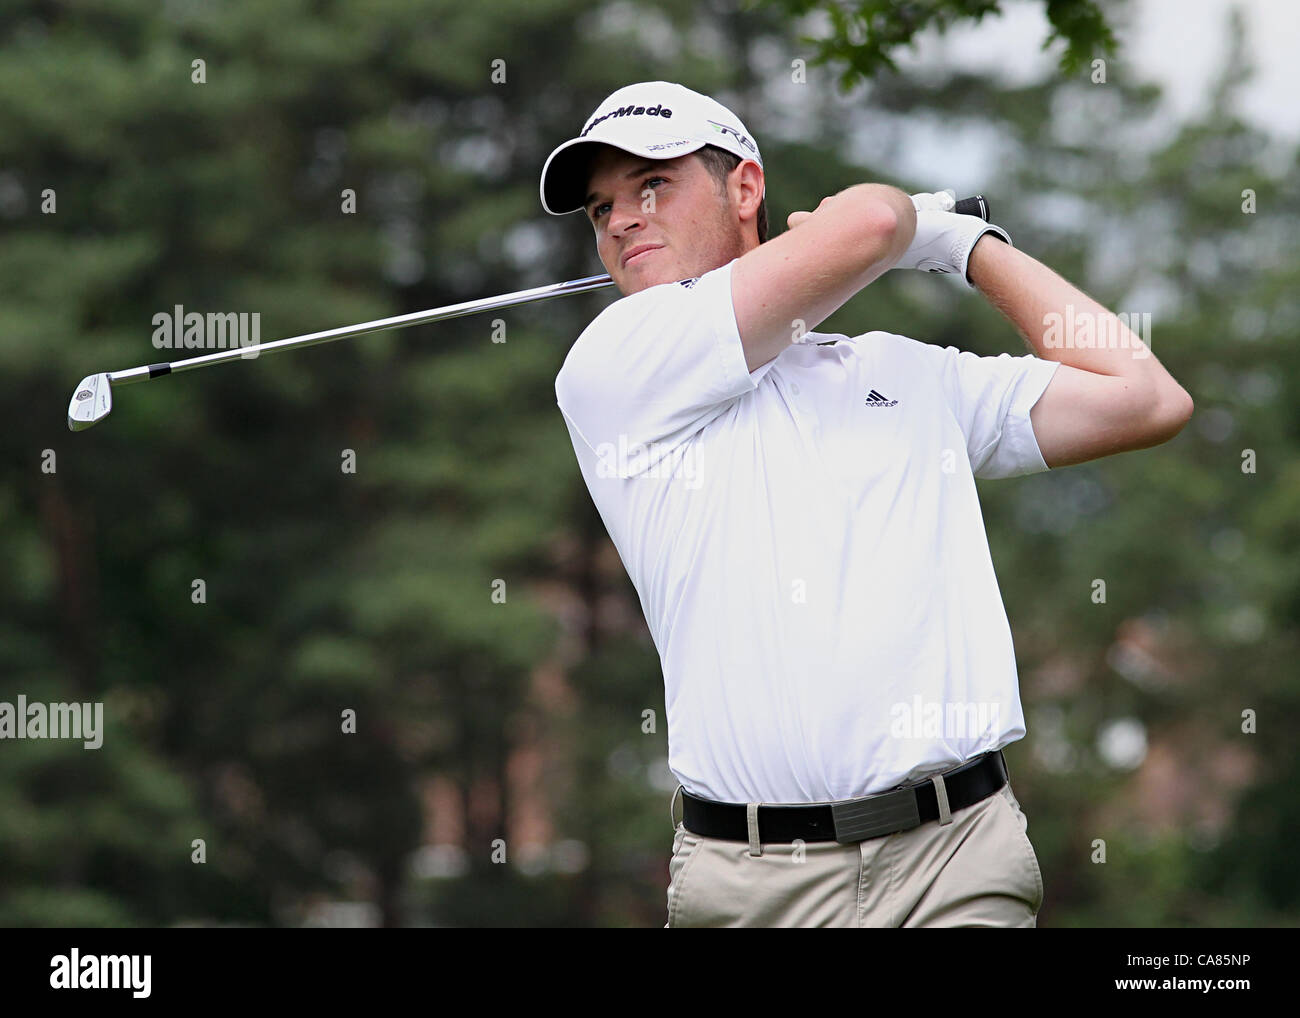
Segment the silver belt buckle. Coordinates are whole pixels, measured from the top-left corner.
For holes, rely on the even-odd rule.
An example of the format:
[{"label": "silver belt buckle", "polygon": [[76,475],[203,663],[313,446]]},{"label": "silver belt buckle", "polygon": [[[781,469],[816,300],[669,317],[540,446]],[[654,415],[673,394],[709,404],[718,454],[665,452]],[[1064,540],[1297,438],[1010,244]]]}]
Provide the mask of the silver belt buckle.
[{"label": "silver belt buckle", "polygon": [[860,799],[831,803],[831,808],[836,841],[845,844],[853,843],[921,825],[915,788],[905,787]]}]

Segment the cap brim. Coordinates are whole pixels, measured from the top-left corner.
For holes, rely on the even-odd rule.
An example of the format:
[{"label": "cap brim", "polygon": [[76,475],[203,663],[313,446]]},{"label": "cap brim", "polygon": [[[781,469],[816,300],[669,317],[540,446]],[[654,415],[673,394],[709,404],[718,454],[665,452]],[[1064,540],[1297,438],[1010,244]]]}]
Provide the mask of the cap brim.
[{"label": "cap brim", "polygon": [[552,215],[561,215],[583,210],[586,198],[587,166],[598,150],[598,146],[607,146],[650,159],[661,160],[677,158],[705,147],[706,142],[694,141],[675,148],[671,155],[666,155],[661,151],[650,151],[644,146],[625,144],[605,138],[596,139],[578,138],[564,143],[552,152],[543,168],[540,191],[543,208]]}]

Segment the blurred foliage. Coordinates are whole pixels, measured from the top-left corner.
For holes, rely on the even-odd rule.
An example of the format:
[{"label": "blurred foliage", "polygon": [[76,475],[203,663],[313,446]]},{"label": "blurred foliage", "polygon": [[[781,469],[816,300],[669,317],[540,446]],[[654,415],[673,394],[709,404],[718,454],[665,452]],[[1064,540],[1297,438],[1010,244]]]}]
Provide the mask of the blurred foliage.
[{"label": "blurred foliage", "polygon": [[[322,923],[321,904],[364,901],[386,925],[662,926],[671,837],[662,678],[635,596],[584,487],[554,400],[553,378],[580,329],[615,296],[612,290],[394,332],[119,389],[113,416],[89,432],[69,434],[62,413],[77,378],[162,359],[150,344],[152,315],[173,308],[260,312],[263,341],[601,272],[587,228],[541,212],[536,190],[543,160],[613,90],[635,80],[672,79],[723,98],[762,139],[773,223],[861,179],[930,191],[947,183],[852,159],[855,139],[894,136],[937,112],[957,132],[978,126],[999,158],[985,190],[1016,243],[1117,310],[1153,312],[1153,350],[1197,400],[1194,421],[1169,445],[1012,481],[979,482],[986,525],[1017,644],[1029,733],[1007,756],[1047,885],[1042,925],[1294,925],[1300,885],[1288,866],[1300,757],[1285,721],[1300,707],[1294,673],[1300,612],[1300,401],[1296,157],[1233,115],[1232,97],[1250,71],[1240,33],[1212,100],[1195,121],[1168,132],[1154,90],[1116,74],[1103,86],[1071,73],[1018,87],[954,68],[921,83],[878,64],[866,103],[838,103],[827,80],[787,81],[801,6],[734,11],[692,3],[328,3],[281,0],[216,7],[187,0],[67,6],[16,0],[0,12],[0,700],[104,702],[104,747],[36,740],[0,742],[0,922],[8,926]],[[891,272],[819,328],[852,334],[878,328],[992,355],[1019,345],[999,314],[950,279]],[[1108,723],[1140,720],[1150,752],[1136,774],[1098,750]],[[429,864],[430,826],[448,822],[434,780],[461,804],[460,857]],[[1091,51],[1102,39],[1086,4],[1048,3],[1053,26]],[[857,5],[935,25],[995,4]],[[551,846],[525,866],[524,816]],[[778,105],[796,108],[798,130],[778,129]],[[1245,709],[1258,712],[1259,734],[1240,733]],[[1107,865],[1090,862],[1096,838],[1108,844]],[[1107,580],[1107,603],[1089,599],[1096,577]],[[1242,450],[1255,450],[1258,472],[1242,473]],[[490,862],[499,837],[513,866]]]},{"label": "blurred foliage", "polygon": [[[799,35],[799,42],[817,47],[809,66],[843,66],[837,82],[844,93],[884,70],[899,70],[891,53],[914,43],[915,37],[931,28],[941,33],[956,24],[980,23],[985,17],[1003,14],[1003,0],[750,0],[779,8],[794,19],[821,15],[829,24],[829,33],[823,37]],[[1119,45],[1098,0],[1040,0],[1050,29],[1041,47],[1046,50],[1059,40],[1066,44],[1058,62],[1062,74],[1073,75],[1099,56],[1114,56]]]}]

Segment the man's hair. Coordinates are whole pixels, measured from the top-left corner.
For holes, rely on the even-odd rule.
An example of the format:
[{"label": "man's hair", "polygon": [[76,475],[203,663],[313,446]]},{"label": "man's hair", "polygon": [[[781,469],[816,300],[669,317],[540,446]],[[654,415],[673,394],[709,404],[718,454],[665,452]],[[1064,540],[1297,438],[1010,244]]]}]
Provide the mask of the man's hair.
[{"label": "man's hair", "polygon": [[[718,187],[719,193],[725,193],[726,178],[742,161],[741,157],[712,145],[706,145],[694,153],[713,178]],[[760,204],[757,219],[758,240],[760,244],[765,243],[768,238],[768,219],[765,195]]]}]

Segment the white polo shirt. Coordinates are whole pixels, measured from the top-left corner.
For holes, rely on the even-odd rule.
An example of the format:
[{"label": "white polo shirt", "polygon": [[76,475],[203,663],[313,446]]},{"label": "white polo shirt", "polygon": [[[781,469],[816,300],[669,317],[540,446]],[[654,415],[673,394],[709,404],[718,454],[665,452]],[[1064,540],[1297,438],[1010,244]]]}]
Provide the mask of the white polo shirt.
[{"label": "white polo shirt", "polygon": [[1025,734],[1012,639],[986,539],[974,480],[1046,471],[1028,416],[1059,364],[1029,355],[984,357],[879,331],[854,337],[815,333],[748,373],[731,300],[731,262],[692,281],[657,285],[612,303],[580,334],[556,379],[556,393],[585,482],[641,601],[661,662],[665,685],[670,769],[688,792],[723,802],[797,803],[845,799],[883,791],[1006,745]]}]

